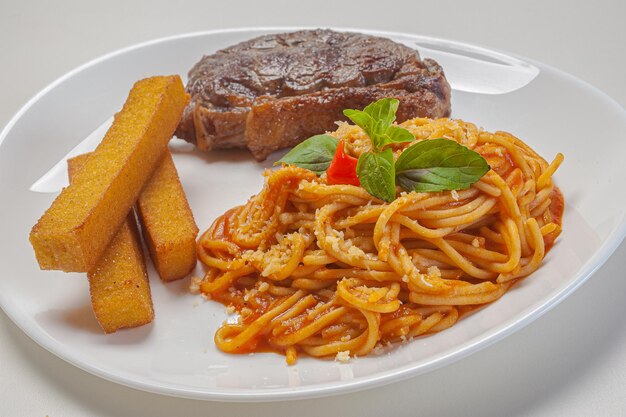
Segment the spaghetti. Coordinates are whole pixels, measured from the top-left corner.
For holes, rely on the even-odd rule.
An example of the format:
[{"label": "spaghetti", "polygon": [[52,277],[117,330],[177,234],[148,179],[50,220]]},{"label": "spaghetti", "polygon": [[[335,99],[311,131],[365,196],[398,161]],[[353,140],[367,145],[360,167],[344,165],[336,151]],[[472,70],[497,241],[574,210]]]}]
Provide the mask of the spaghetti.
[{"label": "spaghetti", "polygon": [[[269,350],[283,352],[291,365],[301,352],[315,357],[367,355],[381,345],[441,331],[455,324],[462,314],[472,308],[497,300],[519,280],[535,271],[560,232],[564,202],[560,191],[553,185],[552,176],[564,158],[560,153],[550,164],[521,140],[506,132],[489,133],[461,120],[416,118],[400,124],[420,140],[443,138],[453,140],[483,155],[492,169],[467,190],[432,193],[399,192],[393,202],[387,203],[373,197],[357,185],[328,185],[324,177],[291,165],[267,173],[263,190],[244,205],[232,209],[217,219],[198,241],[198,256],[208,269],[199,286],[199,291],[239,312],[237,323],[224,323],[215,333],[215,343],[222,351],[235,353]],[[361,128],[343,123],[332,136],[343,140],[348,151],[356,156],[370,149],[370,142]],[[392,144],[396,158],[409,144]]]}]

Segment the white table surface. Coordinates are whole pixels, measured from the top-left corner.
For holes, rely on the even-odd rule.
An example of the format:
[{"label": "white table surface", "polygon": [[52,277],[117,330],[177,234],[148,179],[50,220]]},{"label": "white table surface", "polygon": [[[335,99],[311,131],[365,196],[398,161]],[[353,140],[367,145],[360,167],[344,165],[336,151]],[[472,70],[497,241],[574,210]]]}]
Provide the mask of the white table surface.
[{"label": "white table surface", "polygon": [[[626,244],[622,244],[608,262],[581,288],[549,313],[510,337],[452,365],[403,382],[368,391],[323,399],[265,404],[233,404],[185,400],[141,392],[108,382],[75,368],[36,345],[0,311],[0,416],[207,416],[294,416],[325,415],[358,416],[389,415],[455,416],[626,416]],[[121,47],[154,38],[187,32],[229,27],[295,25],[357,27],[414,33],[465,41],[530,57],[570,72],[601,89],[626,107],[626,1],[479,1],[475,2],[429,1],[277,1],[205,0],[187,3],[156,1],[110,1],[86,2],[56,1],[16,2],[0,1],[0,127],[36,92],[67,71],[88,60]],[[0,279],[20,279],[1,275]]]}]

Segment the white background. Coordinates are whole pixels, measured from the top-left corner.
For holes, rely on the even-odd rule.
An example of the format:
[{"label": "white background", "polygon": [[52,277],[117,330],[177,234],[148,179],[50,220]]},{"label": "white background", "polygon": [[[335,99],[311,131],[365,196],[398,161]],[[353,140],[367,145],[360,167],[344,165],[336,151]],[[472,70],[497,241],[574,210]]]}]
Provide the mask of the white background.
[{"label": "white background", "polygon": [[[334,416],[407,415],[436,416],[625,416],[626,408],[626,244],[622,245],[604,267],[567,300],[526,328],[496,344],[450,366],[410,380],[369,391],[325,399],[265,404],[228,404],[177,399],[136,391],[96,378],[60,360],[35,344],[0,312],[0,417],[9,416],[218,416]],[[180,33],[230,27],[291,25],[360,27],[442,37],[508,51],[554,65],[598,87],[626,107],[626,1],[498,1],[454,2],[445,0],[417,1],[272,1],[268,0],[176,2],[172,1],[22,2],[0,0],[0,126],[4,125],[19,108],[40,89],[69,70],[100,55],[137,42]],[[0,279],[21,279],[3,275],[0,267]]]}]

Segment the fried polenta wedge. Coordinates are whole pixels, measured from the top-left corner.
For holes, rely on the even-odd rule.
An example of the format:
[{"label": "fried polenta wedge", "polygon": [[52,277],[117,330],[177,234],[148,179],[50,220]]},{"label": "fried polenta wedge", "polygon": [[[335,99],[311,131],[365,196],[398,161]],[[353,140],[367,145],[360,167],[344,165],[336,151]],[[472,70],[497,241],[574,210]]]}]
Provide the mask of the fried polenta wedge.
[{"label": "fried polenta wedge", "polygon": [[145,241],[156,269],[163,281],[167,282],[183,278],[191,272],[196,264],[196,240],[198,229],[186,197],[170,152],[166,150],[161,161],[139,195],[136,207]]},{"label": "fried polenta wedge", "polygon": [[[145,265],[145,260],[137,228],[134,211],[131,210],[99,260],[94,268],[87,273],[89,284],[92,307],[96,318],[105,333],[111,333],[123,328],[137,327],[152,322],[154,318],[154,312],[149,283]],[[85,154],[68,160],[68,167],[70,182],[85,163],[89,155]]]},{"label": "fried polenta wedge", "polygon": [[159,76],[138,81],[133,87],[122,109],[116,116],[112,126],[94,152],[85,162],[85,166],[76,175],[70,185],[63,190],[33,228],[30,234],[30,240],[41,268],[62,270],[69,272],[87,272],[94,268],[138,197],[141,190],[156,168],[177,126],[189,98],[179,76]]},{"label": "fried polenta wedge", "polygon": [[167,282],[183,278],[191,272],[196,264],[196,240],[198,229],[189,205],[170,152],[166,150],[160,163],[142,191],[137,202],[137,212],[141,223],[144,239],[149,249],[152,260],[162,280]]}]

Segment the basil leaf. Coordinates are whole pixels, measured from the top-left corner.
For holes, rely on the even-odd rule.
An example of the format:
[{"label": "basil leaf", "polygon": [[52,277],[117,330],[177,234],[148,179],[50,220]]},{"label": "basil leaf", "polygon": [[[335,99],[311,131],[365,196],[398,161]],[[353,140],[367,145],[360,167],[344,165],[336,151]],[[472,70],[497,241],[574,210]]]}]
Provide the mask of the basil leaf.
[{"label": "basil leaf", "polygon": [[412,133],[405,129],[397,126],[390,126],[387,130],[386,135],[389,143],[393,143],[410,142],[416,139],[415,138]]},{"label": "basil leaf", "polygon": [[381,136],[384,132],[383,125],[366,112],[360,110],[346,109],[342,113],[359,127],[361,127],[370,139],[375,150],[379,149],[384,145],[381,141]]},{"label": "basil leaf", "polygon": [[396,182],[407,191],[432,192],[467,189],[489,171],[490,167],[484,158],[479,154],[463,146],[452,140],[444,139],[432,139],[419,142],[407,148],[400,156],[395,163],[396,175]]},{"label": "basil leaf", "polygon": [[384,98],[371,103],[362,110],[369,115],[375,120],[380,120],[382,124],[385,129],[390,126],[396,119],[396,113],[399,106],[399,100],[392,98]]},{"label": "basil leaf", "polygon": [[278,165],[281,163],[298,166],[312,171],[319,175],[323,174],[328,168],[334,157],[336,148],[339,140],[329,135],[316,135],[302,142],[293,148],[277,162],[273,165]]},{"label": "basil leaf", "polygon": [[362,111],[350,109],[344,110],[344,115],[350,119],[355,124],[363,129],[370,139],[375,151],[380,151],[387,145],[391,143],[406,142],[414,140],[414,136],[406,129],[392,125],[396,118],[396,114],[399,104],[398,99],[388,98],[383,98],[366,106]]},{"label": "basil leaf", "polygon": [[360,155],[358,161],[356,170],[361,184],[370,194],[385,201],[390,202],[394,200],[396,195],[394,158],[391,149],[387,149],[382,152],[378,153],[367,152]]}]

